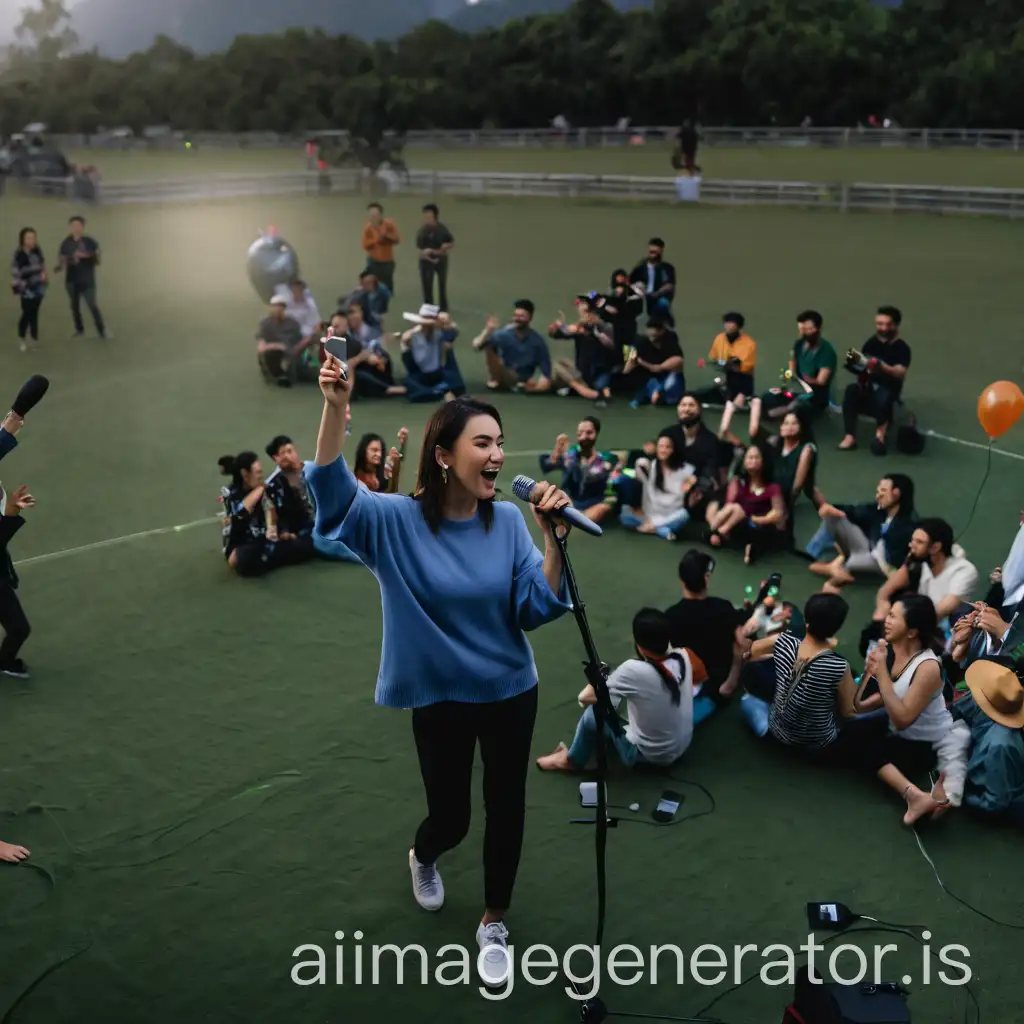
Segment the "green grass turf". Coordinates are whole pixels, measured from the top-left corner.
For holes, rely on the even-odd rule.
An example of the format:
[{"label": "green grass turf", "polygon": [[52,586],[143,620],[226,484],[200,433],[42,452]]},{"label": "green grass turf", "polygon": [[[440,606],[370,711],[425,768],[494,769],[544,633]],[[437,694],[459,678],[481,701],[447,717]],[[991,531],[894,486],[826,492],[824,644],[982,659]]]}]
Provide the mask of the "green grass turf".
[{"label": "green grass turf", "polygon": [[[771,180],[882,183],[1024,188],[1024,154],[1005,151],[965,150],[919,151],[900,149],[824,149],[729,147],[704,147],[698,156],[705,178],[723,180]],[[408,166],[415,170],[434,170],[670,176],[672,172],[666,147],[656,144],[644,147],[596,149],[407,149]],[[69,154],[69,160],[98,166],[105,180],[118,181],[201,174],[296,170],[306,168],[302,149],[237,151],[196,149],[187,151],[183,147],[174,151],[128,152],[105,150],[80,151]]]},{"label": "green grass turf", "polygon": [[[475,987],[397,986],[387,966],[380,985],[295,988],[289,980],[293,948],[361,930],[366,943],[472,944],[481,893],[479,796],[472,834],[443,864],[449,904],[438,917],[422,914],[410,897],[406,852],[424,808],[407,716],[372,706],[380,636],[379,590],[365,569],[317,564],[251,583],[231,578],[222,562],[216,525],[91,548],[22,565],[22,598],[36,630],[25,652],[34,680],[0,682],[0,836],[30,846],[34,868],[0,870],[0,1016],[46,969],[79,952],[31,992],[8,1019],[14,1024],[148,1020],[373,1021],[405,1015],[454,1022],[578,1019],[560,987],[519,984],[508,1001],[484,1008]],[[63,293],[54,289],[43,308],[44,347],[29,357],[17,352],[11,298],[0,368],[12,392],[31,370],[51,375],[53,387],[1,469],[6,486],[29,481],[39,503],[12,547],[21,560],[214,515],[218,458],[289,432],[311,456],[321,407],[315,390],[266,390],[254,366],[252,332],[261,309],[244,276],[244,251],[260,226],[273,221],[299,250],[305,275],[325,311],[358,273],[361,201],[280,199],[191,206],[96,208],[88,218],[105,251],[99,294],[116,339],[71,343]],[[459,240],[451,274],[455,314],[467,339],[487,312],[531,294],[542,322],[641,253],[648,234],[662,233],[680,273],[679,317],[692,380],[725,308],[740,307],[761,347],[759,382],[767,387],[784,361],[799,308],[818,306],[838,348],[865,339],[876,303],[899,302],[915,358],[908,395],[924,424],[967,439],[984,439],[973,417],[977,394],[993,377],[1018,377],[1017,228],[996,222],[717,209],[641,210],[547,203],[488,204],[448,201],[442,213]],[[899,800],[870,782],[801,771],[760,751],[732,708],[702,728],[679,771],[715,794],[717,812],[666,832],[627,824],[609,835],[610,900],[606,945],[802,943],[804,901],[836,898],[871,916],[930,927],[934,945],[966,944],[989,1021],[1015,1017],[1009,935],[944,898],[900,819]],[[592,942],[594,920],[593,832],[566,824],[578,812],[575,780],[531,774],[526,847],[511,921],[516,945]],[[629,621],[636,608],[677,598],[675,565],[684,548],[614,530],[573,544],[574,561],[602,656],[614,664],[630,654]],[[835,454],[838,424],[822,429],[822,488],[836,500],[868,498],[882,469],[914,474],[921,508],[963,527],[986,466],[983,452],[935,441],[920,459]],[[966,898],[1006,920],[1020,915],[1021,899],[1005,886],[1019,865],[1019,838],[956,813],[925,839],[946,881]],[[535,755],[572,735],[583,651],[569,617],[532,635],[542,682]],[[1017,463],[999,456],[964,545],[984,571],[1005,556],[1020,510]],[[590,408],[565,399],[502,399],[510,458],[505,483]],[[714,990],[665,982],[601,989],[611,1006],[690,1016]],[[802,603],[815,585],[803,563],[775,557],[755,573],[723,553],[714,590],[738,602],[768,569],[783,570],[785,597]],[[952,989],[921,985],[920,955],[910,939],[884,935],[901,946],[886,962],[891,976],[912,975],[914,1020],[951,1020]],[[752,983],[714,1008],[728,1022],[779,1020],[788,992]],[[0,206],[0,236],[31,222],[54,253],[70,208],[39,202]],[[608,446],[636,445],[665,425],[666,413],[616,406],[601,414]],[[429,408],[360,402],[353,429],[391,435],[404,423],[418,438]],[[665,781],[614,771],[611,802],[651,807]],[[853,588],[846,652],[871,612],[871,586]],[[395,314],[418,304],[411,257],[402,251]],[[413,232],[418,202],[388,204],[407,236]],[[482,365],[461,356],[471,387],[482,387]],[[686,786],[688,813],[707,807],[702,793]],[[807,507],[800,509],[799,536],[815,525]],[[1022,452],[1019,428],[1005,448]]]}]

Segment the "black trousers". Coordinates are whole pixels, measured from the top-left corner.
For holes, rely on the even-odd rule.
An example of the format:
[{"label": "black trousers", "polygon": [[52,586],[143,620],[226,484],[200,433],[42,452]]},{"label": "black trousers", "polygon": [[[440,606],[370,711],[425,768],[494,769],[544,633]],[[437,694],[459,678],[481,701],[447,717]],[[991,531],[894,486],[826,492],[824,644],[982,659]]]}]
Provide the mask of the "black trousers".
[{"label": "black trousers", "polygon": [[233,552],[236,557],[236,570],[239,575],[246,577],[261,577],[275,569],[303,563],[314,558],[316,554],[315,546],[311,536],[301,536],[293,540],[270,542],[263,541],[237,546]]},{"label": "black trousers", "polygon": [[856,434],[858,418],[861,415],[869,415],[874,417],[878,426],[888,425],[892,419],[895,396],[890,389],[883,387],[862,388],[859,384],[851,384],[845,391],[842,408],[845,432],[850,435]]},{"label": "black trousers", "polygon": [[479,740],[483,770],[483,790],[486,819],[483,854],[485,907],[502,911],[509,908],[521,855],[525,823],[526,786],[538,699],[537,685],[521,695],[503,701],[487,703],[444,702],[413,710],[412,724],[427,801],[427,816],[417,830],[414,851],[420,863],[431,864],[462,841],[468,833],[471,819],[472,775],[476,745]]},{"label": "black trousers", "polygon": [[419,263],[423,298],[425,304],[434,304],[434,280],[436,276],[438,287],[438,297],[437,304],[442,312],[448,311],[447,281],[448,275],[448,259],[442,259],[436,264],[428,260],[421,259]]},{"label": "black trousers", "polygon": [[394,292],[394,281],[395,265],[394,261],[380,262],[381,261],[370,260],[367,265],[366,270],[376,276],[379,282],[383,284],[393,295]]},{"label": "black trousers", "polygon": [[0,623],[6,634],[0,645],[0,666],[8,665],[17,658],[22,647],[31,633],[31,628],[15,590],[10,583],[0,583]]},{"label": "black trousers", "polygon": [[75,332],[79,334],[84,333],[84,324],[81,311],[81,300],[84,299],[90,311],[97,331],[102,337],[105,333],[105,324],[96,299],[96,290],[95,285],[83,286],[66,281],[66,289],[69,297]]},{"label": "black trousers", "polygon": [[39,313],[43,297],[28,298],[22,297],[21,302],[21,315],[18,326],[18,336],[23,340],[27,335],[34,340],[38,340]]}]

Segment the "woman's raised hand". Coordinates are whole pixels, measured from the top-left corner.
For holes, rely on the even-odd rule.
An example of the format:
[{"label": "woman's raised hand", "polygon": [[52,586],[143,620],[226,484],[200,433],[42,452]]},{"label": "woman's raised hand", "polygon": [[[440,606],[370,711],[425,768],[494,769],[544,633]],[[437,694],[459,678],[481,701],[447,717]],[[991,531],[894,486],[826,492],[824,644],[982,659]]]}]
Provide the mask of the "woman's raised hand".
[{"label": "woman's raised hand", "polygon": [[353,382],[351,376],[347,380],[343,378],[341,371],[341,362],[333,355],[327,352],[325,360],[321,367],[319,377],[319,385],[327,403],[338,408],[343,408],[349,403]]}]

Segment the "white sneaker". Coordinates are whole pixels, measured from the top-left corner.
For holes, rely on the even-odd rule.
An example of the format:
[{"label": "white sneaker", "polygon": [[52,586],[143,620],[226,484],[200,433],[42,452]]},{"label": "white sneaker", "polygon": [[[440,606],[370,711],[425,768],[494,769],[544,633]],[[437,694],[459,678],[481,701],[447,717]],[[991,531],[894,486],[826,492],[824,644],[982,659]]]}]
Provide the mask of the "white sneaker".
[{"label": "white sneaker", "polygon": [[502,987],[508,980],[511,974],[511,964],[508,949],[508,930],[502,922],[493,922],[486,925],[481,923],[477,931],[477,940],[482,955],[478,958],[477,969],[486,987]]},{"label": "white sneaker", "polygon": [[422,908],[431,911],[436,911],[442,908],[444,901],[444,890],[442,881],[435,865],[423,865],[417,859],[413,848],[409,853],[409,860],[415,899]]}]

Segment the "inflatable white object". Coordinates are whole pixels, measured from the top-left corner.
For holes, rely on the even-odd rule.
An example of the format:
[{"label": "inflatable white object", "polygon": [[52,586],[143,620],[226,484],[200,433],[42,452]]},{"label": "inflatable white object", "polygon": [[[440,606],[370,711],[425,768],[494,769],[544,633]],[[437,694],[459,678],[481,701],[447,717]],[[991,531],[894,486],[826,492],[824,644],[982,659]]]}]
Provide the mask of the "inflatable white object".
[{"label": "inflatable white object", "polygon": [[261,232],[259,238],[249,247],[247,259],[247,271],[249,279],[256,292],[264,302],[269,302],[276,289],[299,276],[299,263],[297,254],[291,245],[279,236],[272,226],[265,232]]}]

